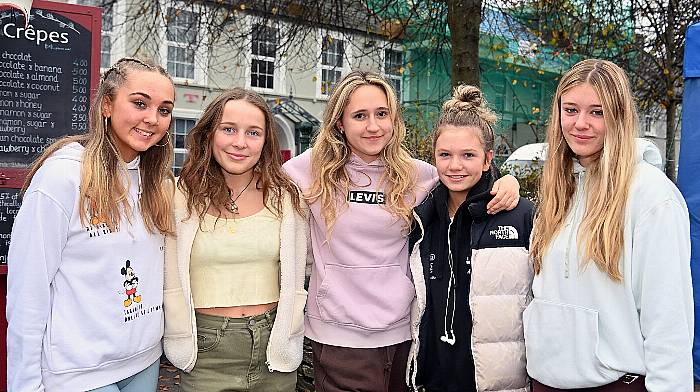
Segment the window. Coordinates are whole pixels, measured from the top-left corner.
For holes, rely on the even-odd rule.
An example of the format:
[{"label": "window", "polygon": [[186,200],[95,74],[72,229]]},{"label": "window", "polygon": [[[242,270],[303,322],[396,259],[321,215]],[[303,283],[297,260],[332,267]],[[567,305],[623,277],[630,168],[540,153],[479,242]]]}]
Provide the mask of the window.
[{"label": "window", "polygon": [[401,101],[402,93],[402,80],[404,55],[402,51],[390,49],[384,49],[384,73],[387,79],[394,89],[398,100]]},{"label": "window", "polygon": [[167,14],[166,40],[167,42],[167,70],[173,77],[191,79],[195,79],[195,50],[194,46],[197,41],[197,36],[199,21],[198,15],[192,12],[175,8],[169,8]]},{"label": "window", "polygon": [[329,35],[323,37],[321,48],[321,95],[329,95],[336,83],[341,79],[345,62],[345,40],[337,39]]},{"label": "window", "polygon": [[278,29],[261,24],[254,24],[252,31],[251,62],[250,83],[251,87],[256,87],[270,90],[275,88],[275,70],[276,54],[278,43]]},{"label": "window", "polygon": [[102,10],[101,45],[100,60],[100,68],[109,68],[112,64],[113,43],[116,41],[117,34],[115,34],[115,10],[117,1],[113,0],[79,0],[75,3],[89,6],[100,7]]},{"label": "window", "polygon": [[113,34],[114,31],[113,26],[113,15],[114,3],[110,2],[103,5],[102,16],[101,47],[101,61],[100,68],[109,68],[112,62],[111,58]]},{"label": "window", "polygon": [[175,153],[173,171],[176,176],[179,175],[184,163],[185,158],[187,155],[186,137],[188,133],[194,126],[196,121],[193,119],[179,118],[175,118],[172,129],[172,141]]}]

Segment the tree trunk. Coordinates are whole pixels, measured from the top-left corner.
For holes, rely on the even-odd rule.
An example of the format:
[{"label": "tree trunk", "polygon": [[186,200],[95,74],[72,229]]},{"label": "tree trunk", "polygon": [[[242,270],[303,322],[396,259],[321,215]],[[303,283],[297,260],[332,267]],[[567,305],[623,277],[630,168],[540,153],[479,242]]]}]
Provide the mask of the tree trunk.
[{"label": "tree trunk", "polygon": [[448,0],[448,23],[451,35],[452,57],[452,70],[451,77],[452,85],[456,86],[462,83],[470,84],[478,87],[480,83],[479,60],[479,37],[481,18],[481,0]]},{"label": "tree trunk", "polygon": [[665,155],[666,159],[665,170],[665,175],[675,183],[676,181],[676,157],[675,153],[676,125],[676,115],[678,104],[677,100],[671,99],[666,110],[666,147]]}]

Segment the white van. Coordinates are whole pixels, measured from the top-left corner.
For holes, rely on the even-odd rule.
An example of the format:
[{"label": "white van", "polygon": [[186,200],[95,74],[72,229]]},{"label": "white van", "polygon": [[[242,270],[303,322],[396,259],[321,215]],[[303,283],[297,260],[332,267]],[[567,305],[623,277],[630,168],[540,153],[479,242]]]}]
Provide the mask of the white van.
[{"label": "white van", "polygon": [[[506,160],[501,167],[502,172],[512,172],[516,168],[520,170],[528,169],[531,170],[539,170],[543,167],[547,154],[547,143],[532,143],[520,147],[513,152]],[[641,138],[635,138],[637,145],[637,153],[642,156],[644,160],[663,171],[663,161],[661,153],[657,146],[647,139]]]}]

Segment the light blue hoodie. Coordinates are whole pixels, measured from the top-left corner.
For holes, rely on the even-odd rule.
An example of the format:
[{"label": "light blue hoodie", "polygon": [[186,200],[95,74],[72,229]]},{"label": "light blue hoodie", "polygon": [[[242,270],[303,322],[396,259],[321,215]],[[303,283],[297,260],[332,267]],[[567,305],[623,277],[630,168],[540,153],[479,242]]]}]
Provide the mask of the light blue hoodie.
[{"label": "light blue hoodie", "polygon": [[129,186],[128,197],[134,212],[130,222],[123,218],[116,230],[112,231],[105,225],[81,224],[79,216],[80,208],[78,201],[81,165],[84,148],[76,142],[62,148],[46,160],[33,178],[14,223],[8,257],[7,334],[8,391],[84,391],[110,384],[135,374],[156,361],[162,353],[161,342],[163,331],[163,235],[149,233],[144,226],[138,203],[140,191],[139,158],[128,163]]}]

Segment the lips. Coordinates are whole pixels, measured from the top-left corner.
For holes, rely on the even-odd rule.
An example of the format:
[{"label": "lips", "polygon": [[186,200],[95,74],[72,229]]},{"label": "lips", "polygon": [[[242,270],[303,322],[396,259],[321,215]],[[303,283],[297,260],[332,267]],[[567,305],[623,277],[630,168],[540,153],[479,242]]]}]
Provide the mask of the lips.
[{"label": "lips", "polygon": [[225,152],[227,156],[233,160],[238,160],[238,161],[246,159],[249,156],[242,154]]}]

